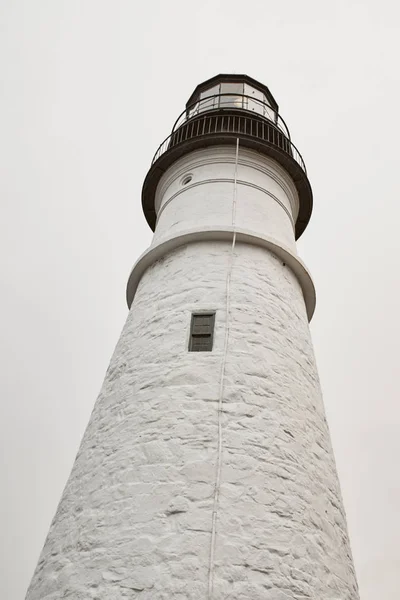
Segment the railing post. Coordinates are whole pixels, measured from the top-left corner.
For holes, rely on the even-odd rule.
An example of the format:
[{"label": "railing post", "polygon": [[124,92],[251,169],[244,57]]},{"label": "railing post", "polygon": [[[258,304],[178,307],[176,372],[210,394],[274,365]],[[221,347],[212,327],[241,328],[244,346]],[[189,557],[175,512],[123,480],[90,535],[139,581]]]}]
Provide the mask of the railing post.
[{"label": "railing post", "polygon": [[[191,138],[209,134],[226,133],[236,134],[240,133],[257,138],[277,147],[293,158],[306,174],[306,168],[302,157],[291,141],[289,136],[284,133],[287,129],[282,119],[278,116],[278,123],[274,126],[270,120],[262,117],[253,118],[251,111],[240,111],[235,114],[225,114],[224,110],[217,114],[200,114],[200,109],[195,117],[191,116],[184,121],[179,117],[175,124],[172,132],[158,148],[152,160],[152,165],[166,152],[171,148]],[[199,108],[209,103],[210,99],[205,99],[199,102]],[[257,105],[263,104],[258,100],[254,99]],[[226,97],[237,96],[232,94],[225,94]],[[284,130],[279,122],[283,123]]]}]

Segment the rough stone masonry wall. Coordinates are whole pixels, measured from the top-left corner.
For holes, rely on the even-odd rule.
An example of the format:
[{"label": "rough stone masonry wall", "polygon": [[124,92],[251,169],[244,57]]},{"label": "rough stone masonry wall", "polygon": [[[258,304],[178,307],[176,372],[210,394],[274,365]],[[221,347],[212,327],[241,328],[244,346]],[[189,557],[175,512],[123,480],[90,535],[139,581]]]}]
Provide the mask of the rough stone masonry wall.
[{"label": "rough stone masonry wall", "polygon": [[[206,242],[189,244],[172,252],[145,272],[109,368],[28,593],[27,600],[206,600],[217,458],[219,381],[224,344],[226,309],[225,285],[231,245]],[[322,401],[302,294],[292,272],[266,250],[237,243],[231,280],[231,327],[228,347],[222,419],[222,474],[216,526],[216,548],[213,575],[215,600],[356,600],[358,595],[339,487]],[[212,353],[187,353],[191,311],[201,309],[216,309],[215,345]]]}]

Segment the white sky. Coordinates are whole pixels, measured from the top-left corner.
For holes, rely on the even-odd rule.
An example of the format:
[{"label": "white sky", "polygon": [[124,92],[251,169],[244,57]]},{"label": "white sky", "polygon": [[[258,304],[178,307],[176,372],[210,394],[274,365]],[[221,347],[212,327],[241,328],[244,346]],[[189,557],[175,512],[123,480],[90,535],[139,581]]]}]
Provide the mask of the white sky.
[{"label": "white sky", "polygon": [[190,2],[177,0],[39,0],[0,0],[0,137],[2,350],[1,447],[1,565],[0,597],[5,600],[23,599],[126,315],[125,286],[132,265],[152,237],[141,211],[141,186],[152,157],[197,83],[221,72],[244,72],[269,86],[306,162],[314,193],[315,208],[311,222],[299,244],[299,251],[314,276],[318,297],[312,331],[348,520],[362,600],[398,600],[400,505],[398,360],[400,331],[399,240],[400,195],[399,132],[400,125],[399,8],[398,1],[229,0]]}]

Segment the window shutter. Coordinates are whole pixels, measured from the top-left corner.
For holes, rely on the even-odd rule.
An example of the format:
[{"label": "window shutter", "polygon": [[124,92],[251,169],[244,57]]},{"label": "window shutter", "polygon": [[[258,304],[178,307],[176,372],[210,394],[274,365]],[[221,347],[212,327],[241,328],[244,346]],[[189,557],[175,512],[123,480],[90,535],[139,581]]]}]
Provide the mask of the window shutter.
[{"label": "window shutter", "polygon": [[192,314],[190,338],[189,347],[189,351],[197,352],[208,351],[212,351],[213,341],[213,334],[215,318],[215,313],[202,313],[198,314]]},{"label": "window shutter", "polygon": [[193,315],[193,321],[192,334],[197,335],[211,335],[212,331],[213,315],[207,315]]}]

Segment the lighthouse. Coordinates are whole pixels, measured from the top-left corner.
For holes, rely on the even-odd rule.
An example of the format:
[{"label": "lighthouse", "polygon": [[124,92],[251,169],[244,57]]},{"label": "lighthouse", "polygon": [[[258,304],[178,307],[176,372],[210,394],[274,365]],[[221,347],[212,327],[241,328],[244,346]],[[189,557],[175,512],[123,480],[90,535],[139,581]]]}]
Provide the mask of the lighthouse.
[{"label": "lighthouse", "polygon": [[142,188],[143,213],[154,234],[151,246],[137,259],[127,282],[128,317],[112,359],[26,596],[27,600],[312,600],[359,600],[344,511],[309,330],[315,306],[315,291],[310,272],[297,254],[296,241],[305,231],[312,212],[312,193],[305,165],[269,88],[247,75],[218,75],[197,86],[168,136],[156,151]]}]

